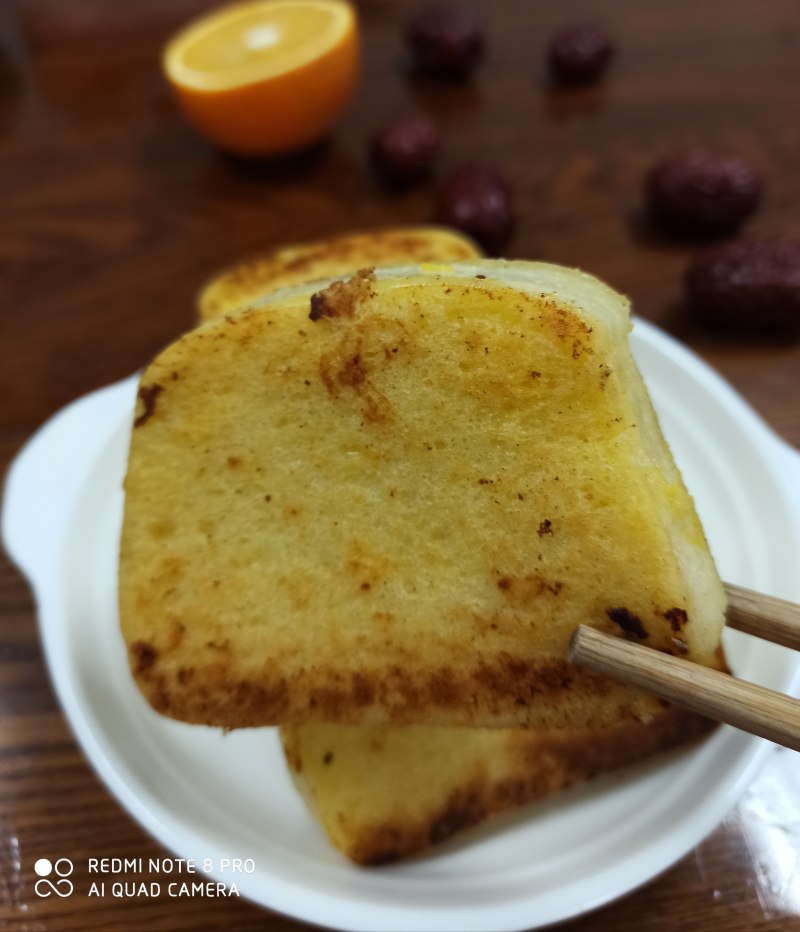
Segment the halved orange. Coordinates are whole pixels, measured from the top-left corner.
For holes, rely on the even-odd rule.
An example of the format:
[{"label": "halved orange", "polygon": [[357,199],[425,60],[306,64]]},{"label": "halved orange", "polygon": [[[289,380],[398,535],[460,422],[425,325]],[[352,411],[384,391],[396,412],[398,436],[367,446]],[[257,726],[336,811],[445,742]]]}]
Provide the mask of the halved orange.
[{"label": "halved orange", "polygon": [[358,27],[354,8],[343,0],[259,0],[222,7],[188,24],[166,45],[162,65],[188,120],[207,138],[229,152],[253,156],[286,153],[310,144],[326,134],[342,113],[354,92],[358,70]]}]

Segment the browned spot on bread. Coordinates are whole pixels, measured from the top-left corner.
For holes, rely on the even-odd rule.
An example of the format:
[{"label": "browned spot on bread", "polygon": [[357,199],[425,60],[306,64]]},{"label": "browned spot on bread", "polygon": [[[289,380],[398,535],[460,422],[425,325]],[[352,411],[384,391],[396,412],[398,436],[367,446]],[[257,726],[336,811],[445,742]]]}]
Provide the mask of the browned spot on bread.
[{"label": "browned spot on bread", "polygon": [[479,822],[487,815],[485,794],[481,793],[479,789],[469,788],[465,791],[458,791],[452,794],[444,809],[432,823],[429,832],[429,842],[433,844],[441,841],[458,831]]},{"label": "browned spot on bread", "polygon": [[326,389],[333,398],[339,398],[342,391],[353,392],[360,400],[364,420],[374,423],[387,422],[393,418],[392,406],[385,394],[376,386],[374,378],[383,367],[390,365],[396,357],[397,340],[402,334],[395,328],[389,333],[382,333],[382,321],[371,319],[346,330],[336,348],[321,356],[319,365],[320,377]]},{"label": "browned spot on bread", "polygon": [[170,715],[170,698],[168,692],[158,689],[154,693],[151,702],[154,709],[162,714],[166,715]]},{"label": "browned spot on bread", "polygon": [[550,580],[539,574],[535,573],[519,577],[504,576],[499,579],[497,585],[506,595],[511,603],[523,607],[545,594],[558,596],[564,586],[560,580]]},{"label": "browned spot on bread", "polygon": [[[520,699],[523,704],[537,695],[562,692],[570,687],[577,674],[576,668],[565,660],[553,657],[548,660],[530,661],[501,653],[495,663],[482,663],[477,667],[474,677],[475,683],[490,694],[514,702]],[[601,678],[583,675],[581,678],[590,685]]]},{"label": "browned spot on bread", "polygon": [[549,325],[560,340],[567,341],[580,340],[581,335],[587,335],[592,333],[592,329],[574,312],[562,306],[547,304],[542,315],[544,321]]},{"label": "browned spot on bread", "polygon": [[153,645],[142,641],[136,641],[130,647],[134,672],[139,676],[146,675],[151,669],[158,659],[158,652]]},{"label": "browned spot on bread", "polygon": [[[319,365],[320,377],[329,394],[334,398],[338,398],[343,390],[352,391],[361,401],[362,416],[369,423],[381,423],[390,421],[393,416],[392,406],[385,394],[376,387],[370,375],[364,341],[373,335],[369,329],[362,329],[347,334],[335,349],[321,356]],[[382,366],[396,354],[390,353],[388,357],[378,348]],[[375,355],[370,353],[370,358],[375,362]]]},{"label": "browned spot on bread", "polygon": [[356,390],[366,382],[366,371],[360,355],[356,355],[345,361],[337,374],[338,381],[340,385],[350,387]]},{"label": "browned spot on bread", "polygon": [[683,609],[678,607],[674,607],[662,613],[663,617],[669,621],[672,629],[676,634],[680,633],[688,622],[688,613]]},{"label": "browned spot on bread", "polygon": [[287,763],[290,769],[294,774],[298,775],[303,772],[303,760],[297,748],[284,737],[283,748]]},{"label": "browned spot on bread", "polygon": [[155,412],[157,398],[164,389],[162,385],[158,383],[154,383],[148,386],[140,386],[138,392],[138,397],[143,407],[141,411],[136,417],[133,423],[134,428],[140,427],[146,423]]},{"label": "browned spot on bread", "polygon": [[[359,856],[356,852],[350,855],[353,860],[366,866],[384,866],[392,863],[400,859],[405,853],[398,847],[382,847],[382,843],[378,843],[375,850],[372,854]],[[394,835],[394,830],[388,827],[383,830],[383,834],[390,836]]]},{"label": "browned spot on bread", "polygon": [[375,695],[375,684],[371,681],[369,676],[355,671],[351,676],[352,690],[352,695],[357,705],[362,706],[368,706],[373,702]]},{"label": "browned spot on bread", "polygon": [[309,320],[316,321],[328,316],[332,316],[325,293],[314,293],[310,299],[310,305]]},{"label": "browned spot on bread", "polygon": [[353,277],[345,281],[336,281],[330,284],[326,289],[311,296],[309,319],[317,321],[323,318],[352,318],[362,303],[373,295],[372,287],[375,281],[373,269],[361,269]]},{"label": "browned spot on bread", "polygon": [[[391,573],[392,563],[379,551],[370,547],[359,538],[354,538],[349,544],[344,565],[345,572],[356,579],[358,587],[361,591],[369,591],[373,586],[377,585]],[[392,617],[386,613],[386,618]]]},{"label": "browned spot on bread", "polygon": [[648,633],[643,624],[640,617],[625,607],[607,608],[606,615],[624,631],[626,635],[631,635],[641,640],[648,638]]},{"label": "browned spot on bread", "polygon": [[229,641],[226,639],[222,641],[214,641],[214,640],[206,642],[206,647],[213,650],[226,652],[230,650],[230,646]]}]

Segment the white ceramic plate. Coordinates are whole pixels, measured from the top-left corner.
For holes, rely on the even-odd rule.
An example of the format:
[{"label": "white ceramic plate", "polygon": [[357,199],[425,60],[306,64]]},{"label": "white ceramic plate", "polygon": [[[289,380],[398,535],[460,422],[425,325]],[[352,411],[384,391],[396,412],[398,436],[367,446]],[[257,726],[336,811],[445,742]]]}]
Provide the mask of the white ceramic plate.
[{"label": "white ceramic plate", "polygon": [[[152,713],[132,683],[117,626],[116,565],[127,438],[137,383],[131,379],[79,400],[51,419],[19,454],[8,475],[3,514],[4,544],[34,586],[47,662],[61,702],[82,747],[105,782],[130,813],[177,856],[215,863],[218,879],[235,882],[241,894],[262,905],[319,925],[348,930],[509,930],[538,927],[593,909],[645,882],[680,858],[716,826],[753,778],[770,745],[725,727],[700,746],[605,778],[466,833],[423,858],[387,868],[365,870],[352,867],[331,849],[292,787],[274,729],[230,733],[172,722]],[[721,379],[679,344],[644,322],[636,322],[632,344],[667,435],[697,505],[723,578],[779,596],[800,601],[800,578],[796,563],[800,548],[800,455],[782,443]],[[799,664],[791,652],[731,631],[725,633],[729,657],[736,674],[783,691],[796,692]],[[223,858],[253,859],[255,870],[247,875],[220,871]]]}]

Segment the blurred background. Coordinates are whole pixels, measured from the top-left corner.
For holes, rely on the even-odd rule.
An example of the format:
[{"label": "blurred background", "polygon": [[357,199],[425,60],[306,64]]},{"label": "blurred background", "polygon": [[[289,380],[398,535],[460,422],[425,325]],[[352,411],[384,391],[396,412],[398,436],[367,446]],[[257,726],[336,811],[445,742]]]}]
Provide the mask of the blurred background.
[{"label": "blurred background", "polygon": [[[439,187],[449,171],[470,160],[491,165],[508,185],[517,222],[504,254],[582,267],[631,297],[635,311],[683,340],[724,375],[786,440],[800,446],[800,347],[757,323],[745,337],[701,327],[686,310],[682,287],[684,270],[709,239],[663,231],[644,210],[643,180],[657,160],[699,144],[742,157],[763,177],[764,195],[757,211],[723,239],[762,235],[797,238],[800,233],[800,22],[796,0],[649,0],[472,1],[458,6],[480,22],[486,51],[470,79],[446,82],[411,70],[404,29],[416,4],[399,0],[362,0],[356,3],[362,34],[362,70],[351,104],[328,137],[303,152],[274,159],[245,159],[221,153],[193,129],[180,112],[160,66],[163,49],[179,27],[214,4],[198,0],[0,0],[0,465],[4,468],[38,425],[72,399],[131,374],[194,322],[196,292],[222,267],[251,253],[345,231],[432,221]],[[159,850],[101,787],[75,745],[52,693],[41,657],[30,590],[4,558],[0,576],[0,922],[21,929],[143,928],[297,929],[301,926],[241,903],[210,908],[202,904],[146,903],[81,914],[30,901],[30,868],[21,846],[44,853],[67,843],[73,851],[131,857]],[[732,932],[800,930],[800,798],[795,757],[784,750],[729,820],[694,853],[644,890],[564,929],[657,932],[709,923]],[[370,162],[370,141],[384,120],[412,112],[427,113],[439,123],[442,149],[429,177],[401,191],[382,183]],[[587,19],[600,22],[613,38],[615,53],[602,78],[574,87],[554,82],[547,65],[547,47],[558,28]]]}]

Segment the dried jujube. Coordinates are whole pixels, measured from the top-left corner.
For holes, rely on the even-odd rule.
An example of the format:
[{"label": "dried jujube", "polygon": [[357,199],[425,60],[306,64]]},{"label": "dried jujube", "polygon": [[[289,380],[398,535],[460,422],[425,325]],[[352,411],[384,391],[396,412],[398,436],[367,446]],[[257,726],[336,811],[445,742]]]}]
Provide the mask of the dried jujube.
[{"label": "dried jujube", "polygon": [[721,331],[746,334],[762,338],[800,338],[800,242],[769,238],[752,238],[731,242],[702,252],[692,261],[685,274],[684,283],[687,306],[693,317],[705,325]]},{"label": "dried jujube", "polygon": [[439,152],[440,146],[440,134],[438,126],[434,120],[422,113],[392,119],[378,128],[371,141],[370,152],[373,165],[382,178],[392,184],[403,185],[410,184],[424,178],[429,172]]},{"label": "dried jujube", "polygon": [[483,30],[478,22],[457,6],[442,4],[433,4],[421,8],[414,13],[407,23],[406,39],[415,70],[436,77],[454,80],[464,80],[472,74],[482,58],[484,47]]},{"label": "dried jujube", "polygon": [[611,61],[615,52],[614,42],[607,30],[598,23],[590,22],[579,22],[564,27],[553,36],[547,48],[547,57],[549,69],[553,80],[558,84],[573,85],[590,83],[599,79],[604,73]]},{"label": "dried jujube", "polygon": [[456,169],[444,179],[439,189],[435,214],[437,222],[456,228],[470,236],[490,255],[499,255],[504,250],[514,229],[515,220],[509,188],[497,171],[490,166],[482,164],[467,164]]},{"label": "dried jujube", "polygon": [[661,227],[674,232],[705,235],[720,235],[733,232],[755,211],[762,197],[762,181],[757,171],[744,159],[738,156],[697,148],[677,153],[657,163],[646,175],[644,185],[644,197],[650,217]]}]

